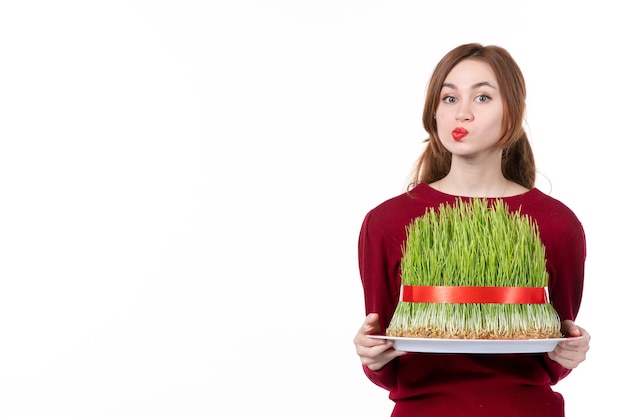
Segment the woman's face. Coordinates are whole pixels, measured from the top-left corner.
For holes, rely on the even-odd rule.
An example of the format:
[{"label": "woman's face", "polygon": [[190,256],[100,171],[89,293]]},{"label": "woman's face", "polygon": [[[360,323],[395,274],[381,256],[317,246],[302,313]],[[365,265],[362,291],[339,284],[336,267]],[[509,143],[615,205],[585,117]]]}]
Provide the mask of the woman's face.
[{"label": "woman's face", "polygon": [[492,152],[498,148],[493,147],[502,136],[503,105],[498,84],[492,69],[489,65],[481,61],[473,59],[467,59],[457,64],[450,72],[444,81],[436,113],[437,131],[444,146],[454,155],[470,157]]}]

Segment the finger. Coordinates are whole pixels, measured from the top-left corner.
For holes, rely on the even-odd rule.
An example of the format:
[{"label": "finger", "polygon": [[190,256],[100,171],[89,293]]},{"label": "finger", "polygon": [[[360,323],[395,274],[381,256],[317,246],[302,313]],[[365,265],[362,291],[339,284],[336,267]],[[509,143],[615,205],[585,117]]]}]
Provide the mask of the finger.
[{"label": "finger", "polygon": [[[392,345],[388,344],[387,341],[368,338],[361,343],[355,343],[356,347],[356,352],[361,358],[363,363],[370,363],[374,360],[377,359],[392,347]],[[375,342],[375,344],[371,343]]]},{"label": "finger", "polygon": [[366,317],[358,331],[357,336],[361,335],[376,334],[380,334],[380,327],[378,323],[378,314],[374,313],[369,313]]},{"label": "finger", "polygon": [[375,371],[380,369],[388,363],[397,357],[404,355],[407,352],[399,351],[391,348],[378,355],[372,356],[374,357],[361,356],[361,362],[365,365],[370,369]]},{"label": "finger", "polygon": [[364,323],[364,327],[366,327],[368,331],[367,335],[368,334],[372,334],[374,332],[378,333],[380,330],[379,321],[379,317],[377,313],[371,313],[367,315]]},{"label": "finger", "polygon": [[575,324],[572,320],[564,320],[562,323],[561,332],[567,337],[577,337],[582,335],[582,328],[581,328]]},{"label": "finger", "polygon": [[572,340],[564,340],[557,345],[565,349],[574,350],[582,350],[587,351],[589,350],[590,336],[584,329],[580,328],[582,337],[577,337]]},{"label": "finger", "polygon": [[578,366],[582,362],[586,359],[586,353],[589,348],[585,347],[575,349],[569,348],[565,348],[562,346],[557,346],[554,351],[548,353],[548,357],[554,361],[560,364],[566,368],[572,369]]},{"label": "finger", "polygon": [[555,357],[550,359],[558,363],[563,367],[567,369],[574,369],[583,361],[578,359],[572,358]]},{"label": "finger", "polygon": [[358,346],[362,346],[368,348],[376,346],[383,346],[387,345],[392,346],[394,343],[385,339],[369,337],[366,334],[360,333],[354,338],[354,343]]},{"label": "finger", "polygon": [[374,340],[378,342],[382,342],[382,343],[370,346],[369,349],[369,355],[373,357],[385,354],[388,351],[393,350],[393,342],[385,340],[373,339]]}]

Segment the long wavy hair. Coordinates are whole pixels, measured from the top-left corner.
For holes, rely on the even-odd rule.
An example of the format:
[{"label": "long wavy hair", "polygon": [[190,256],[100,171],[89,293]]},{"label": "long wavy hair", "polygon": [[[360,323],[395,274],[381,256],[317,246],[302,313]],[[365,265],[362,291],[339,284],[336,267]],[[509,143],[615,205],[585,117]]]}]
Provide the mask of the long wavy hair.
[{"label": "long wavy hair", "polygon": [[496,144],[503,149],[501,166],[504,177],[529,189],[534,187],[536,172],[534,156],[523,124],[526,112],[526,89],[524,77],[519,67],[507,50],[495,45],[486,46],[476,43],[470,43],[456,47],[446,54],[436,66],[431,77],[427,90],[423,112],[422,123],[429,136],[425,141],[426,147],[417,162],[409,188],[414,188],[419,182],[431,183],[441,179],[449,173],[452,155],[443,145],[438,135],[435,116],[440,100],[441,89],[448,74],[459,62],[470,58],[484,62],[490,66],[495,74],[501,93],[503,104],[502,136]]}]

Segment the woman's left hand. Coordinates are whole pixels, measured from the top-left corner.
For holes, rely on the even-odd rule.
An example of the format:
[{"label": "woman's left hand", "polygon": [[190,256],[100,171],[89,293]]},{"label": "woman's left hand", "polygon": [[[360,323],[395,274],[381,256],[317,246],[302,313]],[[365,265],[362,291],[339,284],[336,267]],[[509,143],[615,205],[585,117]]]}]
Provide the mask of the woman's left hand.
[{"label": "woman's left hand", "polygon": [[583,336],[580,339],[560,342],[552,352],[548,352],[548,357],[565,368],[570,369],[574,369],[575,368],[586,359],[586,355],[590,347],[590,335],[587,331],[570,320],[564,320],[562,323],[562,333],[567,337],[574,337]]}]

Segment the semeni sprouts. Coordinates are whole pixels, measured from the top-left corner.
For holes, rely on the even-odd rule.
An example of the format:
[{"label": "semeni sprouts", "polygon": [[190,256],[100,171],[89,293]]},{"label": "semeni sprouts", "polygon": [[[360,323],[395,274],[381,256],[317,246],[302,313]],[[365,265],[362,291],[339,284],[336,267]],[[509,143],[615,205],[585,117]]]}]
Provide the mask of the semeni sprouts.
[{"label": "semeni sprouts", "polygon": [[[476,198],[466,201],[458,199],[454,205],[441,205],[437,210],[432,208],[408,226],[401,264],[402,286],[429,287],[433,286],[456,287],[520,287],[545,288],[548,284],[544,246],[540,239],[536,224],[528,217],[517,211],[512,213],[501,199],[492,200],[492,205],[485,199]],[[489,339],[528,339],[561,337],[559,316],[550,303],[506,303],[500,302],[478,303],[426,302],[412,302],[400,300],[387,331],[388,336],[443,338]]]}]

